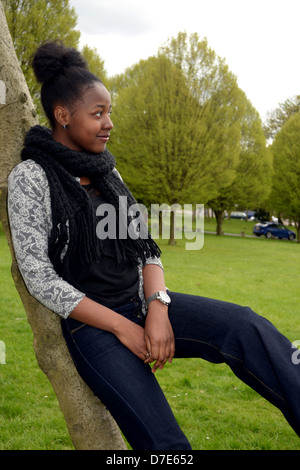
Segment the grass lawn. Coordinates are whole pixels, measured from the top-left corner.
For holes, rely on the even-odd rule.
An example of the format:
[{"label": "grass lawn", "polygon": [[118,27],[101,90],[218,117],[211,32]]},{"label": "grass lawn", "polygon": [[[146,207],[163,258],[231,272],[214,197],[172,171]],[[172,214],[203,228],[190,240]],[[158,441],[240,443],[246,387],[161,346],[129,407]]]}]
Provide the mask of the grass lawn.
[{"label": "grass lawn", "polygon": [[[163,252],[162,258],[165,269],[166,283],[170,289],[229,301],[251,306],[258,313],[268,318],[292,341],[300,339],[299,291],[300,275],[300,245],[294,242],[238,237],[217,237],[213,235],[205,235],[204,246],[200,251],[185,251],[184,240],[177,241],[176,247],[168,246],[165,240],[159,242]],[[265,449],[300,450],[300,440],[286,422],[279,411],[238,380],[226,366],[209,364],[201,360],[191,359],[183,360],[177,359],[156,374],[180,424],[188,437],[194,449]],[[37,366],[32,345],[32,334],[21,303],[10,276],[10,256],[3,233],[0,231],[0,277],[2,289],[0,300],[0,339],[6,344],[6,364],[0,364],[0,450],[52,450],[73,448],[66,426],[51,385]]]}]

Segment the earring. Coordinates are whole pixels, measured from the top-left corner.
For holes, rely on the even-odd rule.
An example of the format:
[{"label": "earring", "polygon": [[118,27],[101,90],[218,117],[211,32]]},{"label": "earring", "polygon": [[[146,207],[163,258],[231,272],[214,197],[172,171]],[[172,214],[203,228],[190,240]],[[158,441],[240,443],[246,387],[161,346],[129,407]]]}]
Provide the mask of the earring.
[{"label": "earring", "polygon": [[63,127],[65,130],[67,128],[66,124],[64,124]]}]

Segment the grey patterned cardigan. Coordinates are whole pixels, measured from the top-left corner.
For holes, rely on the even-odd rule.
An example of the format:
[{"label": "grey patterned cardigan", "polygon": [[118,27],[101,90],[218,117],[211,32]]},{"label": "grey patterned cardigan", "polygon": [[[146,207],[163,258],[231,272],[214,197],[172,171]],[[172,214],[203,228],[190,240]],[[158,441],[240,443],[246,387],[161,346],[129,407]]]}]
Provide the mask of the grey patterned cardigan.
[{"label": "grey patterned cardigan", "polygon": [[[8,180],[8,212],[13,244],[18,266],[26,286],[30,294],[45,306],[63,318],[67,318],[75,307],[86,295],[72,286],[57,274],[48,256],[48,240],[52,225],[51,205],[49,185],[44,170],[32,160],[27,160],[17,165],[10,174]],[[142,263],[138,266],[139,278],[139,290],[138,294],[142,301],[144,316],[146,313],[146,305],[143,290],[143,284]],[[151,257],[147,259],[145,264],[155,264],[163,268],[160,259]]]}]

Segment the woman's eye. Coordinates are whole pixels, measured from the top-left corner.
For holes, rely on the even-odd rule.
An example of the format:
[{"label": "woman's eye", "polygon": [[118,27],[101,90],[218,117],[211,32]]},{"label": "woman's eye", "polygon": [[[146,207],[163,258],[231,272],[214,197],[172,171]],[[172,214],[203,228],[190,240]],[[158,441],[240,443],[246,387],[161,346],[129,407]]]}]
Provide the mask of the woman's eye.
[{"label": "woman's eye", "polygon": [[[103,115],[103,111],[98,111],[98,112],[94,114],[97,116],[102,117]],[[109,110],[107,113],[109,117],[111,116],[112,112],[112,110]]]}]

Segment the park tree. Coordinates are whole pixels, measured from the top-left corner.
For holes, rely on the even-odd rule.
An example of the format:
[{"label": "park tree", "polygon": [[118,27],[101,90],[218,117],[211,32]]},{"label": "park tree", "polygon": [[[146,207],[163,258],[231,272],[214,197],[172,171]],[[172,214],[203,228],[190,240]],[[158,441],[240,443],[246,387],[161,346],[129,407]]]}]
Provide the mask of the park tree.
[{"label": "park tree", "polygon": [[240,147],[239,161],[236,169],[236,173],[233,182],[227,186],[221,187],[217,198],[210,200],[208,204],[213,210],[215,214],[217,225],[216,231],[217,235],[222,235],[222,224],[226,212],[230,215],[231,211],[238,207],[245,209],[255,209],[258,207],[263,207],[268,198],[271,190],[272,164],[272,156],[270,151],[266,146],[266,141],[263,130],[261,121],[258,113],[244,93],[244,111],[241,118]]},{"label": "park tree", "polygon": [[[239,137],[240,133],[241,93],[233,76],[226,65],[208,46],[206,41],[200,42],[197,35],[192,35],[189,43],[186,33],[180,33],[177,39],[171,40],[169,46],[162,47],[157,55],[144,61],[127,70],[123,77],[114,82],[114,109],[113,120],[115,127],[110,148],[117,157],[118,167],[129,186],[141,201],[147,204],[154,203],[172,205],[179,204],[206,203],[208,199],[217,195],[221,184],[229,184],[233,181],[240,148]],[[173,236],[171,218],[171,232],[170,243],[174,243]]]},{"label": "park tree", "polygon": [[[129,84],[120,90],[116,99],[113,104],[113,120],[115,127],[110,148],[118,157],[118,166],[123,176],[138,197],[147,203],[165,202],[170,204],[181,202],[184,197],[185,186],[189,198],[196,189],[195,181],[190,178],[189,168],[197,153],[197,145],[205,131],[204,125],[198,120],[199,110],[198,105],[189,92],[183,75],[164,55],[143,60],[135,66]],[[137,177],[142,176],[142,181]]]},{"label": "park tree", "polygon": [[199,107],[199,120],[204,128],[201,152],[198,153],[198,158],[202,164],[200,172],[196,175],[200,185],[209,177],[213,183],[209,189],[202,197],[202,202],[206,203],[209,198],[215,197],[220,186],[230,184],[233,180],[240,150],[240,118],[243,112],[243,94],[237,84],[236,78],[229,69],[224,59],[218,56],[209,46],[206,38],[201,40],[196,32],[188,36],[186,32],[179,32],[176,38],[172,38],[160,48],[160,53],[165,55],[184,74],[189,90]]},{"label": "park tree", "polygon": [[34,338],[34,348],[39,366],[51,382],[66,421],[69,432],[75,448],[85,450],[126,449],[125,443],[114,421],[106,409],[82,380],[78,374],[69,353],[62,335],[59,317],[44,307],[29,295],[18,270],[14,255],[9,227],[6,205],[7,185],[7,178],[10,171],[20,160],[20,152],[22,148],[25,134],[30,127],[37,123],[36,112],[23,74],[18,61],[6,22],[3,8],[0,1],[0,161],[0,218],[12,253],[12,273],[16,288],[22,300]]},{"label": "park tree", "polygon": [[271,147],[274,160],[274,173],[272,193],[270,198],[273,207],[281,218],[285,218],[294,222],[297,230],[297,236],[298,244],[300,241],[300,113],[296,113],[290,117],[277,134]]},{"label": "park tree", "polygon": [[[127,82],[127,86],[122,86],[119,90],[113,104],[113,120],[115,127],[110,145],[110,149],[117,157],[118,168],[123,178],[139,200],[146,205],[155,204],[166,204],[171,206],[177,204],[190,203],[196,197],[201,198],[198,179],[191,169],[195,169],[200,162],[197,157],[205,128],[199,119],[199,106],[190,93],[183,74],[164,56],[160,55],[141,62],[126,72],[131,75]],[[175,243],[174,230],[174,212],[171,212],[171,222],[170,243]],[[212,181],[206,180],[206,184],[212,186]]]}]

